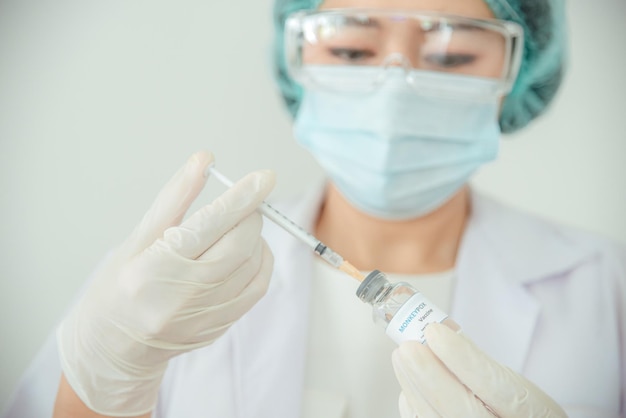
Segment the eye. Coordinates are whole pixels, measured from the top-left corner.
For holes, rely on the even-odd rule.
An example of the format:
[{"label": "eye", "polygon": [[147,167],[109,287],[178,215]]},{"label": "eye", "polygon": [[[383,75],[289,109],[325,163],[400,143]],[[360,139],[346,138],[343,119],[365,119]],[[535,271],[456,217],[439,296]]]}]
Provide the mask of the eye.
[{"label": "eye", "polygon": [[356,62],[364,60],[373,57],[374,53],[371,51],[363,49],[347,48],[329,48],[329,52],[334,56],[343,60],[348,61]]},{"label": "eye", "polygon": [[471,54],[430,54],[425,57],[425,61],[436,66],[445,68],[447,69],[454,68],[473,63],[477,57]]}]

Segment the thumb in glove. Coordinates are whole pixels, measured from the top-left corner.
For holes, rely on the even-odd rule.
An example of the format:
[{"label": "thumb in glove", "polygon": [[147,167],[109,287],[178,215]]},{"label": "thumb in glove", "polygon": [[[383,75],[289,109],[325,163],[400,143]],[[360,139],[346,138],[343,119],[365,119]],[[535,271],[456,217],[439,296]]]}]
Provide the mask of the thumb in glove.
[{"label": "thumb in glove", "polygon": [[405,396],[413,408],[414,413],[421,418],[434,416],[447,417],[469,416],[474,417],[491,417],[495,416],[512,418],[533,417],[566,417],[565,413],[559,405],[538,387],[519,374],[493,360],[466,337],[438,323],[431,323],[425,330],[427,345],[423,345],[418,342],[404,342],[392,355],[393,366]]}]

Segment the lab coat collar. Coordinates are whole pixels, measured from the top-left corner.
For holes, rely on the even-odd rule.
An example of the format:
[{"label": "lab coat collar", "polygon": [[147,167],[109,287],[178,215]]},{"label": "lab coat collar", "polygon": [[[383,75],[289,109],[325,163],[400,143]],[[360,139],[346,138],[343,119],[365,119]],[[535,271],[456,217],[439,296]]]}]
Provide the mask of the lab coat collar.
[{"label": "lab coat collar", "polygon": [[541,306],[530,290],[533,284],[560,277],[592,255],[594,251],[589,247],[584,247],[552,224],[503,205],[472,190],[471,215],[463,237],[457,260],[457,279],[451,315],[461,326],[464,333],[493,358],[517,371],[522,372],[541,310]]},{"label": "lab coat collar", "polygon": [[459,260],[471,256],[472,246],[464,244],[478,242],[491,249],[492,258],[507,275],[506,280],[527,284],[554,276],[570,270],[595,254],[596,248],[586,244],[585,240],[575,239],[568,235],[568,230],[559,227],[554,223],[504,205],[472,189],[471,196],[471,214],[459,254]]}]

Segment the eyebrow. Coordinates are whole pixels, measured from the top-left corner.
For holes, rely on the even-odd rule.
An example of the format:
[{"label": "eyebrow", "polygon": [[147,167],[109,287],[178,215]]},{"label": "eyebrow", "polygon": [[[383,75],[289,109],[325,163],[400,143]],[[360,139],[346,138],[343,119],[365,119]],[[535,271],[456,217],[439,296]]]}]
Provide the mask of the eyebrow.
[{"label": "eyebrow", "polygon": [[473,31],[484,32],[487,30],[482,27],[465,23],[442,22],[432,22],[432,26],[426,29],[423,26],[423,21],[422,23],[422,29],[428,32],[435,31],[439,31],[443,28],[450,28],[454,30],[467,31]]}]

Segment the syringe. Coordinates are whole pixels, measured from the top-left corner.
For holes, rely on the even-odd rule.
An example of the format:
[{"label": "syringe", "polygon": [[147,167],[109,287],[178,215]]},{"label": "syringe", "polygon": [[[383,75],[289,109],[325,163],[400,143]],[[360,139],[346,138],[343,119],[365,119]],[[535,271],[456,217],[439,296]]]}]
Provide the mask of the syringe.
[{"label": "syringe", "polygon": [[[350,275],[359,281],[363,281],[364,277],[359,270],[354,267],[341,256],[312,235],[303,229],[280,212],[267,203],[263,201],[259,206],[258,210],[269,219],[311,248],[317,254],[330,265]],[[228,187],[233,187],[233,182],[216,170],[212,163],[207,169],[215,178]]]}]

